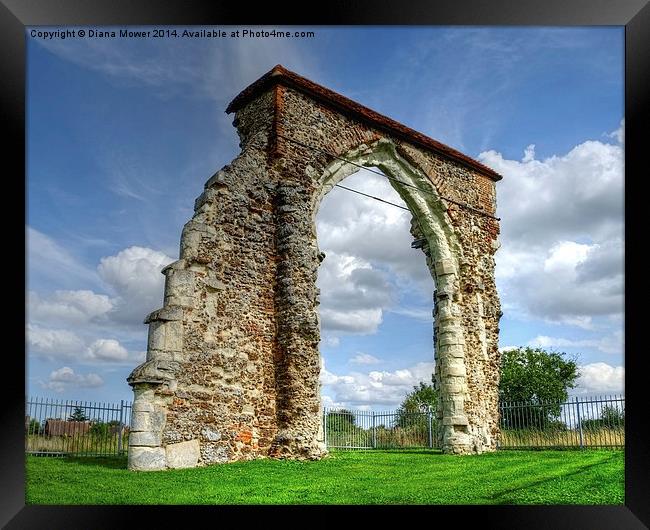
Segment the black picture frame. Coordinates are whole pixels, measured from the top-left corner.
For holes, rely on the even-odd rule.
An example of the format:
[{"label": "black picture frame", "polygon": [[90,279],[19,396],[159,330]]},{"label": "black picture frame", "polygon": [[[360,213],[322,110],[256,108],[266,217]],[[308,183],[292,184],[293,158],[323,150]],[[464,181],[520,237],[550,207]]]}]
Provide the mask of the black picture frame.
[{"label": "black picture frame", "polygon": [[[626,366],[625,389],[626,395],[625,506],[461,506],[389,507],[398,517],[422,510],[432,525],[445,515],[460,522],[474,516],[481,528],[623,529],[647,528],[650,523],[648,445],[643,428],[647,410],[641,391],[644,387],[642,359],[646,354],[639,341],[643,310],[640,268],[643,264],[642,247],[637,244],[643,224],[640,215],[644,198],[640,188],[647,171],[643,146],[650,117],[650,7],[647,0],[528,0],[510,1],[454,0],[395,2],[384,0],[331,0],[308,15],[305,3],[280,6],[273,2],[252,4],[189,1],[127,0],[99,1],[79,0],[2,0],[0,7],[0,97],[6,157],[11,161],[4,179],[8,202],[2,212],[6,215],[5,249],[27,248],[12,207],[14,192],[26,205],[25,183],[19,176],[25,174],[25,26],[180,25],[490,25],[578,26],[605,25],[625,26],[625,254],[625,274],[630,288],[626,290]],[[17,354],[20,349],[5,350],[4,396],[0,414],[3,435],[0,439],[0,524],[10,528],[131,528],[139,518],[151,525],[168,523],[171,512],[182,512],[189,520],[208,515],[215,525],[222,524],[224,515],[242,516],[242,507],[25,506],[24,435],[25,358]],[[385,517],[387,507],[336,507],[330,508],[353,514],[363,509],[364,522]],[[25,324],[12,304],[7,304],[12,310],[4,323],[18,337]],[[24,303],[24,290],[20,292],[16,260],[12,260],[8,273]],[[310,507],[262,507],[258,512],[292,510],[311,512]]]}]

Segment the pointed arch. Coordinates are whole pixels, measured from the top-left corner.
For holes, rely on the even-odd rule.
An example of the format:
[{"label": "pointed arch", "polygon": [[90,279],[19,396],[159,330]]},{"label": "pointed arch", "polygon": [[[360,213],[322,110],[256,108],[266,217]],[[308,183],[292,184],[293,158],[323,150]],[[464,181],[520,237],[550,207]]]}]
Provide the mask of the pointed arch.
[{"label": "pointed arch", "polygon": [[468,421],[463,407],[468,397],[466,381],[465,344],[461,319],[462,309],[455,299],[459,288],[459,272],[463,254],[462,246],[458,240],[446,211],[447,207],[430,178],[418,167],[399,154],[395,143],[388,139],[381,139],[369,144],[362,144],[348,151],[327,165],[317,181],[317,190],[312,199],[312,225],[316,237],[315,220],[323,198],[337,184],[358,171],[360,166],[378,168],[387,176],[390,184],[404,201],[412,215],[417,229],[426,242],[423,248],[427,258],[427,264],[435,285],[435,309],[434,356],[436,364],[436,380],[440,391],[441,405],[438,411],[439,424],[442,428],[438,435],[438,442],[444,447],[470,446],[470,441],[467,432]]}]

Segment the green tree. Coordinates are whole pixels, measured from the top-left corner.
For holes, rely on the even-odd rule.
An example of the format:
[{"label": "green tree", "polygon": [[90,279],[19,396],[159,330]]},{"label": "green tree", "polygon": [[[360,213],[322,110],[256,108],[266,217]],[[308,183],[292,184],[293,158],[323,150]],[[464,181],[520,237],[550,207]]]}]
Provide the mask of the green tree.
[{"label": "green tree", "polygon": [[107,423],[101,422],[94,422],[91,426],[89,431],[91,435],[97,438],[106,438],[109,431],[109,427]]},{"label": "green tree", "polygon": [[74,409],[73,413],[69,416],[68,421],[88,421],[89,419],[85,412],[83,408],[77,405]]},{"label": "green tree", "polygon": [[509,428],[544,427],[559,417],[561,408],[560,404],[568,399],[568,389],[575,387],[579,373],[575,359],[565,359],[566,353],[548,352],[540,348],[521,347],[505,351],[502,355],[499,397],[502,404],[518,404],[503,408],[503,424]]},{"label": "green tree", "polygon": [[90,434],[97,438],[106,438],[116,434],[119,430],[120,422],[117,420],[112,420],[108,422],[104,422],[98,421],[93,423],[90,428]]},{"label": "green tree", "polygon": [[602,428],[611,429],[620,429],[624,428],[625,415],[625,411],[614,406],[606,405],[602,408],[599,419],[591,419],[589,418],[581,420],[582,428],[586,430],[597,430]]},{"label": "green tree", "polygon": [[29,433],[27,434],[41,434],[42,430],[40,422],[35,418],[31,418],[29,422],[28,428],[27,432]]},{"label": "green tree", "polygon": [[425,413],[430,409],[434,415],[439,397],[439,392],[436,387],[435,378],[433,374],[431,383],[420,382],[418,386],[414,386],[412,391],[405,397],[397,411],[395,425],[404,426],[428,421],[428,419],[421,415],[417,415],[414,413]]},{"label": "green tree", "polygon": [[439,393],[433,381],[431,384],[420,382],[419,386],[414,386],[413,391],[406,395],[397,412],[407,413],[422,412],[426,412],[430,406],[432,410],[435,410],[438,401]]},{"label": "green tree", "polygon": [[329,411],[326,416],[326,427],[329,432],[351,432],[356,426],[356,418],[354,413],[347,409],[342,409],[335,411]]},{"label": "green tree", "polygon": [[610,428],[620,428],[624,427],[625,417],[625,413],[624,409],[619,409],[615,406],[605,405],[601,412],[601,419],[605,427]]}]

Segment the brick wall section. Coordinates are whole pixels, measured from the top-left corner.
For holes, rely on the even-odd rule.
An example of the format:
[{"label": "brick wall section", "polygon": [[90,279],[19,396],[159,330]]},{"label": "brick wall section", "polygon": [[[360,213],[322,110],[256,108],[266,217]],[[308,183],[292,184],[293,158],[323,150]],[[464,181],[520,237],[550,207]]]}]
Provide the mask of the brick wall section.
[{"label": "brick wall section", "polygon": [[[401,133],[397,135],[348,115],[293,86],[278,83],[248,94],[248,99],[237,108],[234,121],[241,141],[241,154],[209,179],[196,202],[194,216],[182,230],[180,259],[166,269],[164,307],[146,318],[150,331],[147,358],[128,378],[135,394],[129,452],[129,469],[148,470],[204,465],[260,457],[319,458],[326,453],[322,438],[319,386],[319,327],[316,276],[320,262],[313,215],[339,156],[380,157],[390,146],[403,168],[430,181],[432,192],[492,213],[495,209],[495,179],[465,161],[422,147],[422,142],[409,143]],[[493,450],[498,432],[497,390],[499,369],[498,328],[500,309],[494,281],[494,252],[497,247],[498,221],[430,196],[432,216],[418,213],[413,222],[414,237],[432,231],[431,223],[445,224],[446,244],[454,253],[441,261],[440,249],[424,248],[435,281],[445,289],[436,293],[435,314],[436,373],[442,388],[440,440],[446,452],[467,453]],[[287,138],[315,147],[306,149]]]}]

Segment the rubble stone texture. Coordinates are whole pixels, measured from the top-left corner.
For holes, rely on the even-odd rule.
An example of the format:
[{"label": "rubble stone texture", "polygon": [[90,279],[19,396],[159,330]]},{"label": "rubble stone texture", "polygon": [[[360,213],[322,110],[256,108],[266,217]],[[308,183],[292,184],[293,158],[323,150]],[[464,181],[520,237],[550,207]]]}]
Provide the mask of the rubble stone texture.
[{"label": "rubble stone texture", "polygon": [[412,235],[424,240],[422,249],[436,286],[434,308],[435,377],[441,391],[438,442],[446,453],[468,454],[495,450],[498,431],[499,328],[500,305],[495,286],[493,254],[498,247],[495,184],[502,177],[475,160],[277,65],[236,97],[227,108],[240,137],[241,154],[207,181],[195,204],[195,214],[182,230],[179,259],[161,271],[166,276],[164,307],[148,315],[149,333],[147,359],[127,377],[135,395],[129,445],[129,468],[138,471],[203,465],[264,457],[318,459],[327,453],[323,438],[319,377],[320,368],[317,272],[324,255],[318,251],[315,219],[321,200],[334,185],[364,166],[380,168],[412,212]]}]

